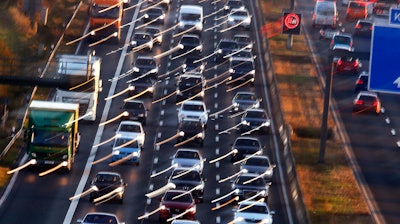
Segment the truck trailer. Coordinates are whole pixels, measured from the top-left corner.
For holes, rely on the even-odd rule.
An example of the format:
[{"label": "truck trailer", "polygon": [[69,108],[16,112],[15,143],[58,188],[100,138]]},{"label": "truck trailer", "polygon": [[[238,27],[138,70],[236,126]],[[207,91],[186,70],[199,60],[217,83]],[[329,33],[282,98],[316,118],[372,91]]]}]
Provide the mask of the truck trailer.
[{"label": "truck trailer", "polygon": [[80,137],[78,130],[79,108],[79,104],[44,101],[33,100],[29,106],[27,120],[25,124],[25,143],[29,160],[34,160],[33,165],[39,167],[54,167],[62,164],[63,168],[69,171],[71,170],[74,162],[74,157],[78,149]]},{"label": "truck trailer", "polygon": [[58,102],[73,103],[79,104],[80,112],[79,114],[83,120],[95,121],[98,101],[98,94],[102,89],[102,81],[100,78],[101,58],[99,57],[89,55],[72,55],[64,54],[57,57],[57,73],[55,77],[57,79],[63,80],[63,83],[69,83],[68,87],[57,87],[54,97],[54,101]]}]

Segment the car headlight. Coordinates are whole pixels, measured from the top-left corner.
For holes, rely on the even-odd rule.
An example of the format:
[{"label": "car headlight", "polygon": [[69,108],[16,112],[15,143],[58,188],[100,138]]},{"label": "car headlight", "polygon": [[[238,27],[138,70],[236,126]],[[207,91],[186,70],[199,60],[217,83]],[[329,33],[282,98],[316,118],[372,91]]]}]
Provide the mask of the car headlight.
[{"label": "car headlight", "polygon": [[266,127],[270,126],[270,121],[269,120],[265,122],[264,121],[262,125],[264,126],[268,126]]},{"label": "car headlight", "polygon": [[260,102],[258,100],[257,103],[254,104],[254,108],[259,108],[260,104]]},{"label": "car headlight", "polygon": [[135,72],[139,72],[141,70],[139,68],[135,66],[134,68],[133,66],[133,71]]},{"label": "car headlight", "polygon": [[68,160],[68,154],[66,154],[62,156],[62,159],[66,160],[67,158]]},{"label": "car headlight", "polygon": [[32,154],[31,152],[31,157],[36,158],[37,156],[37,154],[33,152]]},{"label": "car headlight", "polygon": [[272,217],[266,217],[268,218],[264,218],[261,222],[263,224],[271,224],[273,222]]},{"label": "car headlight", "polygon": [[196,29],[201,31],[203,29],[203,25],[201,23],[197,23],[199,24],[196,24]]},{"label": "car headlight", "polygon": [[140,113],[142,114],[138,114],[138,117],[144,117],[144,113]]},{"label": "car headlight", "polygon": [[178,95],[182,95],[182,92],[178,89],[176,93]]},{"label": "car headlight", "polygon": [[139,152],[133,152],[132,155],[134,157],[139,157],[140,153],[139,155]]},{"label": "car headlight", "polygon": [[233,22],[234,20],[234,18],[230,17],[228,19],[229,22]]},{"label": "car headlight", "polygon": [[269,168],[269,169],[265,171],[265,175],[271,176],[273,172],[273,170]]},{"label": "car headlight", "polygon": [[161,20],[165,18],[165,17],[164,13],[163,15],[159,16],[160,21]]},{"label": "car headlight", "polygon": [[137,41],[131,41],[131,43],[130,43],[132,46],[136,46],[137,45]]},{"label": "car headlight", "polygon": [[246,17],[248,18],[244,19],[243,23],[245,23],[249,24],[251,22],[251,18],[250,17]]},{"label": "car headlight", "polygon": [[115,155],[119,155],[120,153],[120,151],[118,150],[113,150],[112,154]]}]

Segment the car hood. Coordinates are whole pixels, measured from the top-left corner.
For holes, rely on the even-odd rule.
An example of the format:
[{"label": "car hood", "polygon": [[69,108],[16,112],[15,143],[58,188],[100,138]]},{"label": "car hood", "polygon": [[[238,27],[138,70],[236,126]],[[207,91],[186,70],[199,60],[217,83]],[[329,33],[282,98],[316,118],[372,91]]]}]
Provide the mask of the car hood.
[{"label": "car hood", "polygon": [[352,47],[346,44],[335,44],[332,49],[335,50],[343,50],[352,51]]},{"label": "car hood", "polygon": [[270,168],[266,167],[260,166],[247,165],[243,165],[242,168],[248,170],[249,173],[255,173],[260,174],[265,172]]}]

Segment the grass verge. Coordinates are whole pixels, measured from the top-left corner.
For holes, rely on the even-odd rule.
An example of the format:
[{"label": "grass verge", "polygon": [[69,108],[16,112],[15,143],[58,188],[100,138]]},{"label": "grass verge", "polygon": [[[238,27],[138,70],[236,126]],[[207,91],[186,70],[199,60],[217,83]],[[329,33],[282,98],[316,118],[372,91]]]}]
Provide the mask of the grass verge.
[{"label": "grass verge", "polygon": [[[262,7],[271,35],[269,41],[275,71],[277,78],[285,121],[290,124],[294,132],[291,139],[292,147],[296,162],[296,169],[306,205],[309,212],[312,223],[373,223],[352,171],[348,164],[344,151],[340,142],[332,136],[332,131],[326,147],[325,164],[317,164],[319,154],[320,132],[323,103],[323,94],[317,78],[316,70],[310,57],[310,53],[304,35],[294,36],[292,49],[286,49],[287,35],[283,35],[278,32],[280,24],[279,19],[282,15],[282,8],[289,8],[289,0],[262,0]],[[334,129],[334,122],[329,118],[328,126],[330,130]]]}]

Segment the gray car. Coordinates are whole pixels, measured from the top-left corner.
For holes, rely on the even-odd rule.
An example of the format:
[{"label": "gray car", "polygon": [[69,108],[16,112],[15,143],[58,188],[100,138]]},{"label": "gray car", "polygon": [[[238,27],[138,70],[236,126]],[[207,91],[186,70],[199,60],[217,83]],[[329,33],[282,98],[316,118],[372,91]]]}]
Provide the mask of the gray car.
[{"label": "gray car", "polygon": [[201,173],[202,172],[204,165],[204,160],[199,150],[191,149],[178,149],[172,158],[171,165],[175,165],[175,163],[177,167],[186,168],[192,168],[196,166],[198,166],[197,171],[198,169]]},{"label": "gray car", "polygon": [[272,178],[273,174],[273,170],[276,166],[275,164],[271,164],[270,160],[268,156],[261,155],[258,155],[254,156],[246,156],[246,160],[242,163],[241,168],[241,170],[247,170],[248,173],[254,173],[259,175],[263,175],[265,179],[269,180]]}]

